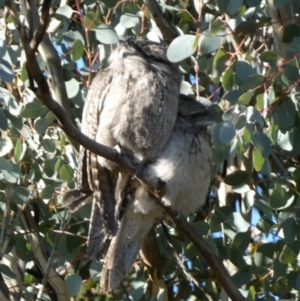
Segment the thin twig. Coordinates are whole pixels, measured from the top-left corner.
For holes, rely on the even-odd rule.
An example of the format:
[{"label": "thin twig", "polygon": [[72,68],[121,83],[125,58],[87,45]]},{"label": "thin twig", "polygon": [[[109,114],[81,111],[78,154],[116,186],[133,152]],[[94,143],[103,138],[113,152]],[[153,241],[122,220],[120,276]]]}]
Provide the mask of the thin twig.
[{"label": "thin twig", "polygon": [[48,25],[49,16],[49,12],[51,5],[51,4],[53,2],[44,0],[42,5],[41,16],[39,20],[39,25],[30,43],[31,50],[35,52],[37,49],[44,36],[45,33]]},{"label": "thin twig", "polygon": [[52,265],[56,252],[59,242],[61,238],[64,233],[69,221],[70,217],[70,216],[66,210],[64,213],[64,214],[62,222],[62,231],[61,235],[58,235],[55,242],[51,253],[49,258],[47,262],[47,264],[42,281],[41,287],[40,288],[38,292],[36,300],[39,301],[41,300],[43,295],[44,289],[47,284],[50,271],[52,269]]}]

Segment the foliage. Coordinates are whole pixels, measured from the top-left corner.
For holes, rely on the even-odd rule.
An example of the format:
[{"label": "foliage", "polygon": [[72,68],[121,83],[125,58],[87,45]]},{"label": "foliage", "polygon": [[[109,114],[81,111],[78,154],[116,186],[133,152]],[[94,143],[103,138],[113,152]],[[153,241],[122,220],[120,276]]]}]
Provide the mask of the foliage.
[{"label": "foliage", "polygon": [[[196,96],[207,103],[211,103],[218,122],[211,130],[214,156],[213,179],[207,209],[189,218],[196,231],[205,237],[212,249],[223,258],[235,284],[249,300],[281,298],[288,299],[300,289],[300,272],[298,267],[300,198],[299,199],[300,167],[299,62],[300,44],[299,1],[272,0],[237,0],[175,1],[160,2],[161,8],[168,20],[176,27],[180,34],[168,47],[168,56],[171,61],[179,62],[183,74],[182,93]],[[42,300],[52,299],[51,288],[42,286],[47,280],[38,266],[39,255],[35,248],[42,247],[52,266],[64,279],[70,296],[77,296],[79,300],[103,300],[112,296],[98,296],[98,282],[102,264],[85,260],[85,246],[91,206],[84,207],[71,216],[62,206],[62,196],[67,190],[75,187],[76,152],[58,126],[54,115],[39,100],[29,88],[30,79],[19,38],[12,16],[1,13],[2,36],[0,42],[1,105],[0,110],[0,170],[1,230],[0,247],[2,258],[0,271],[10,289],[26,300],[33,300],[35,295],[42,294]],[[49,25],[51,38],[60,56],[68,96],[75,121],[79,127],[86,90],[98,69],[105,66],[113,44],[129,35],[144,36],[162,42],[162,36],[143,1],[85,0],[71,1],[62,6],[58,0],[52,3],[53,14]],[[161,254],[161,262],[170,300],[219,300],[221,290],[212,271],[194,245],[168,224],[157,228],[157,238]],[[143,264],[138,260],[124,282],[133,300],[164,299],[162,291],[156,296],[147,295],[148,273]],[[36,245],[32,234],[34,227],[22,215],[29,207],[41,238]],[[37,53],[38,62],[46,77],[50,80],[50,72],[42,53]],[[114,293],[116,301],[126,297],[121,290]],[[22,269],[17,267],[18,260],[23,263]],[[52,288],[58,284],[50,281]],[[4,1],[0,1],[3,10]]]}]

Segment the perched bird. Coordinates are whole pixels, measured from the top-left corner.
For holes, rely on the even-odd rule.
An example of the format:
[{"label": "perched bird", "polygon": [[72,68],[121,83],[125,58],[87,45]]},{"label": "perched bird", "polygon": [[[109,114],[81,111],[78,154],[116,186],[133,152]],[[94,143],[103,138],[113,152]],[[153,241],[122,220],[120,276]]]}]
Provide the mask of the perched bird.
[{"label": "perched bird", "polygon": [[[163,149],[171,134],[174,126],[178,110],[179,90],[181,77],[178,66],[167,59],[165,47],[157,43],[142,39],[130,38],[118,46],[112,53],[108,61],[108,67],[100,71],[93,81],[89,89],[83,112],[82,125],[82,132],[90,138],[105,145],[116,148],[133,159],[134,163],[140,166],[155,159],[158,153]],[[114,163],[96,155],[81,146],[78,162],[78,173],[77,177],[78,191],[71,191],[65,197],[65,204],[74,210],[92,198],[94,202],[89,236],[88,257],[100,257],[98,242],[100,238],[113,236],[117,231],[118,227],[116,219],[116,201],[122,201],[127,184],[130,178],[129,174]],[[99,216],[103,223],[104,233],[100,228]]]},{"label": "perched bird", "polygon": [[[173,210],[179,212],[185,216],[195,212],[204,204],[210,183],[210,172],[212,157],[212,151],[209,142],[209,137],[206,131],[207,122],[204,116],[178,116],[171,136],[165,147],[158,155],[154,161],[145,166],[145,172],[147,177],[151,179],[159,179],[166,183],[166,188],[165,193],[161,201],[163,204],[171,206]],[[113,237],[106,255],[102,271],[100,285],[102,292],[109,292],[118,286],[125,275],[130,269],[142,244],[144,238],[154,225],[161,221],[166,215],[164,209],[142,184],[133,179],[126,190],[129,200],[120,220],[117,234]]]},{"label": "perched bird", "polygon": [[[165,193],[162,199],[163,204],[171,205],[174,210],[180,212],[185,216],[198,210],[204,202],[210,180],[210,167],[212,154],[207,133],[207,110],[196,101],[191,101],[178,94],[181,78],[178,67],[167,60],[165,48],[159,44],[145,40],[129,39],[115,49],[109,59],[108,67],[100,71],[91,84],[83,111],[82,132],[99,143],[116,148],[130,157],[138,167],[143,169],[147,177],[154,180],[158,179],[165,183]],[[87,256],[92,259],[100,259],[107,248],[106,256],[101,278],[101,290],[105,292],[110,291],[119,285],[124,275],[130,268],[137,255],[144,238],[153,226],[165,218],[166,214],[163,208],[144,186],[116,164],[96,155],[81,146],[78,162],[78,190],[70,191],[64,198],[65,204],[73,211],[93,199],[93,204],[89,231]]]}]

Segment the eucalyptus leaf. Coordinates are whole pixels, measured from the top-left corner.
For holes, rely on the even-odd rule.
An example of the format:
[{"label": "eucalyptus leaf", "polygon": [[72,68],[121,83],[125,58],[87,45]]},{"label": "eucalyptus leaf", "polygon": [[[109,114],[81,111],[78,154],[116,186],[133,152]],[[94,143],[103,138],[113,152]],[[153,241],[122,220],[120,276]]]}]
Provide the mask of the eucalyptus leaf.
[{"label": "eucalyptus leaf", "polygon": [[0,77],[3,81],[7,82],[11,82],[13,80],[14,76],[13,70],[11,64],[3,59],[4,58],[0,58]]},{"label": "eucalyptus leaf", "polygon": [[30,191],[26,188],[21,186],[18,186],[14,188],[11,198],[15,203],[21,205],[26,202],[27,202],[30,195]]},{"label": "eucalyptus leaf", "polygon": [[249,63],[245,61],[240,60],[236,62],[235,67],[236,76],[244,83],[245,81],[249,79],[250,76],[256,74],[256,73],[254,69]]},{"label": "eucalyptus leaf", "polygon": [[0,263],[0,272],[7,277],[11,278],[12,279],[16,279],[17,276],[16,275],[10,268],[9,266],[4,264]]},{"label": "eucalyptus leaf", "polygon": [[66,279],[66,283],[70,296],[75,296],[79,292],[81,285],[82,279],[80,275],[76,274],[70,274],[72,275],[68,275],[68,277]]},{"label": "eucalyptus leaf", "polygon": [[6,129],[7,131],[8,125],[7,118],[2,109],[0,109],[0,129],[5,131]]},{"label": "eucalyptus leaf", "polygon": [[220,141],[221,142],[225,144],[231,141],[234,137],[236,133],[236,131],[232,122],[228,121],[222,121],[224,122],[220,122],[215,129],[215,131],[218,131],[218,137]]},{"label": "eucalyptus leaf", "polygon": [[118,42],[118,36],[115,30],[109,26],[107,25],[102,24],[95,29],[96,37],[98,41],[104,44],[114,44]]},{"label": "eucalyptus leaf", "polygon": [[172,62],[179,62],[193,55],[197,47],[197,41],[195,36],[193,35],[186,35],[188,34],[177,37],[173,40],[169,46],[167,50],[167,55],[168,59]]},{"label": "eucalyptus leaf", "polygon": [[210,31],[207,31],[203,32],[200,39],[199,40],[199,45],[201,53],[204,54],[211,53],[215,51],[221,47],[225,42],[225,33],[223,32],[219,32],[218,35],[212,35],[208,32]]},{"label": "eucalyptus leaf", "polygon": [[127,13],[125,14],[123,14],[120,19],[120,23],[126,28],[131,28],[137,26],[140,22],[139,18],[135,15]]},{"label": "eucalyptus leaf", "polygon": [[245,183],[249,176],[247,172],[246,171],[238,170],[240,171],[236,171],[228,175],[224,178],[224,182],[229,185],[234,186],[236,186]]},{"label": "eucalyptus leaf", "polygon": [[270,140],[267,136],[267,135],[260,131],[255,131],[252,136],[252,141],[254,146],[262,157],[265,158],[267,158],[271,153],[271,145]]},{"label": "eucalyptus leaf", "polygon": [[70,6],[66,5],[62,6],[61,6],[56,10],[55,14],[55,18],[61,21],[65,20],[69,20],[72,16],[73,12],[73,10]]}]

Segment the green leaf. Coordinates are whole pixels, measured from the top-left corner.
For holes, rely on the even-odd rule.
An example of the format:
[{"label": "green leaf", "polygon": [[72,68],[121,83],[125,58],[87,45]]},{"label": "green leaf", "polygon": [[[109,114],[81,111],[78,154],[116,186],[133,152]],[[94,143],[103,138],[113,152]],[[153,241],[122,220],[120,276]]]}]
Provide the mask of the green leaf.
[{"label": "green leaf", "polygon": [[259,246],[256,252],[255,251],[254,261],[256,266],[260,267],[264,267],[269,265],[273,263],[274,245],[273,243],[266,243],[264,244]]},{"label": "green leaf", "polygon": [[60,169],[59,173],[62,180],[68,182],[72,180],[73,178],[73,169],[69,166],[71,165],[64,164]]},{"label": "green leaf", "polygon": [[194,229],[198,234],[202,236],[207,235],[210,229],[209,230],[209,226],[206,222],[202,221],[198,221],[196,222],[191,224]]},{"label": "green leaf", "polygon": [[245,182],[248,178],[248,172],[240,170],[238,170],[228,175],[224,178],[224,182],[228,185],[235,186],[245,183]]},{"label": "green leaf", "polygon": [[260,5],[258,4],[260,4],[262,0],[246,0],[247,5],[250,7],[255,7]]},{"label": "green leaf", "polygon": [[282,42],[285,43],[290,43],[292,42],[294,37],[299,37],[300,35],[300,29],[298,25],[294,24],[288,24],[284,29],[283,37],[282,38]]},{"label": "green leaf", "polygon": [[0,77],[3,81],[7,82],[11,82],[13,80],[14,76],[13,70],[11,64],[3,59],[4,58],[0,58]]},{"label": "green leaf", "polygon": [[11,162],[6,159],[2,157],[0,157],[0,171],[6,170],[7,171],[13,171],[13,167]]},{"label": "green leaf", "polygon": [[6,276],[12,279],[16,279],[16,275],[15,274],[10,268],[10,267],[1,263],[0,264],[0,272]]},{"label": "green leaf", "polygon": [[74,31],[70,30],[71,31],[64,32],[62,35],[64,42],[66,42],[68,46],[69,47],[71,48],[73,44],[76,40],[80,40],[81,41],[83,45],[85,45],[85,41],[82,35],[78,31]]},{"label": "green leaf", "polygon": [[260,54],[260,58],[262,62],[264,62],[272,64],[277,62],[278,58],[277,54],[276,52],[271,50],[268,50]]},{"label": "green leaf", "polygon": [[72,78],[71,80],[65,82],[67,93],[70,100],[71,98],[72,102],[74,98],[75,100],[80,91],[80,85],[78,81],[76,79]]},{"label": "green leaf", "polygon": [[26,67],[27,62],[25,62],[22,67],[21,72],[21,79],[24,83],[29,77],[28,76],[27,65]]},{"label": "green leaf", "polygon": [[292,42],[288,44],[288,45],[286,53],[286,57],[292,57],[297,54],[299,53],[300,45],[300,37],[294,37]]},{"label": "green leaf", "polygon": [[5,54],[7,50],[7,48],[6,39],[5,41],[2,37],[0,40],[0,57],[4,57]]},{"label": "green leaf", "polygon": [[273,210],[267,202],[262,199],[256,199],[254,203],[254,205],[257,209],[262,211],[267,217],[271,219],[274,215],[274,211]]},{"label": "green leaf", "polygon": [[284,67],[284,72],[287,78],[291,81],[297,81],[299,78],[299,69],[298,62],[296,58],[291,59],[293,60],[288,61],[288,62]]},{"label": "green leaf", "polygon": [[126,28],[131,28],[136,26],[140,23],[140,19],[135,15],[127,13],[126,13],[122,15],[120,19],[120,23]]},{"label": "green leaf", "polygon": [[38,118],[40,119],[36,119],[34,123],[34,128],[37,132],[41,134],[45,133],[49,125],[49,124],[48,120],[43,118]]},{"label": "green leaf", "polygon": [[222,13],[225,13],[227,10],[227,8],[231,0],[217,0],[217,2],[219,9]]},{"label": "green leaf", "polygon": [[101,273],[103,265],[103,263],[101,262],[92,261],[89,267],[89,271],[90,275],[93,280],[98,282],[100,278]]},{"label": "green leaf", "polygon": [[217,18],[214,20],[213,21],[210,26],[210,33],[213,35],[217,34],[222,28],[223,24],[221,20],[218,18]]},{"label": "green leaf", "polygon": [[250,106],[248,107],[247,108],[245,114],[246,115],[246,119],[248,123],[252,123],[256,124],[256,123],[261,127],[259,128],[263,128],[264,124],[264,121],[261,115],[257,110],[255,107]]},{"label": "green leaf", "polygon": [[213,68],[216,72],[216,76],[217,76],[221,75],[226,67],[227,61],[227,56],[225,52],[221,49],[217,49],[219,50],[217,51],[213,61]]},{"label": "green leaf", "polygon": [[263,132],[259,131],[255,131],[252,136],[252,141],[254,146],[262,157],[265,158],[267,158],[271,153],[271,147],[270,140]]},{"label": "green leaf", "polygon": [[55,143],[50,139],[48,138],[44,138],[42,142],[42,144],[44,148],[45,151],[51,153],[55,153],[56,149]]},{"label": "green leaf", "polygon": [[235,229],[240,232],[245,232],[249,230],[249,228],[250,224],[242,217],[241,213],[237,212],[234,212],[228,216],[227,217],[225,222],[231,226]]},{"label": "green leaf", "polygon": [[238,232],[235,236],[232,243],[232,247],[240,251],[245,251],[249,245],[250,239],[251,239],[250,234],[252,233],[249,231],[245,231],[247,232]]},{"label": "green leaf", "polygon": [[71,297],[76,296],[81,288],[82,280],[81,276],[78,274],[70,274],[72,275],[68,275],[66,279],[66,283],[69,293]]},{"label": "green leaf", "polygon": [[25,105],[25,107],[21,112],[21,116],[24,118],[32,118],[32,119],[43,116],[48,112],[48,108],[39,102],[38,101],[34,101],[29,103]]},{"label": "green leaf", "polygon": [[14,97],[11,92],[6,89],[5,89],[2,87],[0,87],[0,94],[5,106],[11,115],[12,114],[18,117],[22,108],[22,105],[19,105]]},{"label": "green leaf", "polygon": [[4,131],[8,129],[8,124],[7,119],[2,109],[0,109],[0,129],[4,130]]},{"label": "green leaf", "polygon": [[259,87],[264,83],[265,79],[265,77],[261,75],[257,74],[253,74],[255,75],[251,75],[243,84],[243,88],[246,90],[251,90]]},{"label": "green leaf", "polygon": [[222,32],[215,36],[212,36],[208,31],[204,31],[206,32],[203,32],[200,39],[199,40],[199,45],[201,53],[202,54],[206,54],[211,53],[215,51],[221,47],[225,42],[226,40],[224,37],[225,34]]},{"label": "green leaf", "polygon": [[194,42],[195,42],[196,38],[194,35],[181,35],[173,40],[169,46],[167,50],[167,55],[168,59],[172,62],[179,62],[193,55],[197,47]]},{"label": "green leaf", "polygon": [[54,16],[55,16],[56,19],[62,21],[66,20],[70,20],[73,14],[73,11],[71,7],[67,5],[66,5],[59,7],[56,11]]},{"label": "green leaf", "polygon": [[255,148],[254,147],[252,155],[253,165],[256,171],[260,172],[265,161],[265,158],[262,157],[259,151]]},{"label": "green leaf", "polygon": [[11,151],[13,147],[13,143],[12,143],[11,139],[2,139],[0,136],[0,157],[2,157],[6,155]]},{"label": "green leaf", "polygon": [[252,98],[254,94],[254,92],[253,91],[249,91],[244,93],[238,98],[238,104],[247,105],[249,104],[252,99]]},{"label": "green leaf", "polygon": [[76,61],[77,60],[81,58],[84,52],[84,47],[83,43],[79,40],[75,40],[73,44],[70,52],[72,60]]},{"label": "green leaf", "polygon": [[282,100],[283,101],[274,107],[273,116],[274,123],[281,128],[287,128],[294,125],[295,122],[296,112],[295,106],[292,100],[288,97],[286,97],[286,98]]},{"label": "green leaf", "polygon": [[284,245],[283,249],[280,254],[279,259],[281,263],[288,264],[290,263],[293,264],[296,262],[296,255],[293,249],[287,245]]},{"label": "green leaf", "polygon": [[251,272],[246,270],[241,270],[243,271],[239,271],[232,276],[231,278],[236,287],[240,287],[250,282],[251,278],[252,278],[252,274]]},{"label": "green leaf", "polygon": [[18,257],[25,262],[30,261],[32,257],[31,247],[29,243],[26,241],[25,237],[17,237],[16,239],[15,250]]},{"label": "green leaf", "polygon": [[20,131],[23,128],[22,117],[20,116],[17,117],[11,114],[9,111],[5,110],[4,109],[4,113],[7,118],[11,123],[14,128]]},{"label": "green leaf", "polygon": [[217,131],[219,141],[223,143],[224,144],[229,143],[234,137],[236,133],[236,131],[232,122],[230,121],[222,121],[224,122],[220,122],[215,128],[215,131]]},{"label": "green leaf", "polygon": [[95,11],[89,11],[84,17],[85,26],[90,30],[97,28],[97,15]]},{"label": "green leaf", "polygon": [[238,9],[242,6],[243,2],[243,0],[230,0],[227,7],[227,12],[231,15],[233,15],[237,13]]},{"label": "green leaf", "polygon": [[30,191],[26,188],[21,186],[18,186],[14,188],[13,192],[11,197],[15,204],[17,204],[21,205],[27,201],[30,195]]},{"label": "green leaf", "polygon": [[54,187],[51,185],[46,185],[40,193],[40,197],[43,199],[48,199],[52,198],[53,195],[55,191]]},{"label": "green leaf", "polygon": [[27,148],[26,143],[25,143],[20,139],[18,139],[16,145],[14,152],[14,156],[17,163],[19,163],[23,158],[25,154]]},{"label": "green leaf", "polygon": [[223,88],[227,91],[231,91],[233,89],[234,81],[234,73],[231,68],[227,68],[224,73],[223,75],[222,82]]},{"label": "green leaf", "polygon": [[281,225],[283,230],[285,243],[288,244],[292,244],[294,241],[297,233],[297,229],[298,225],[297,225],[294,217],[290,217],[283,221]]},{"label": "green leaf", "polygon": [[101,3],[104,3],[108,8],[112,8],[116,6],[115,5],[120,1],[118,0],[102,0]]},{"label": "green leaf", "polygon": [[182,81],[180,85],[180,93],[185,95],[189,95],[193,96],[194,94],[192,85],[188,82],[186,81]]},{"label": "green leaf", "polygon": [[235,63],[235,68],[236,76],[243,82],[244,82],[252,75],[256,74],[255,70],[254,69],[249,63],[245,61],[240,60]]},{"label": "green leaf", "polygon": [[245,20],[247,21],[243,21],[238,24],[235,29],[236,32],[243,32],[250,33],[254,31],[255,29],[256,31],[257,24],[249,20]]},{"label": "green leaf", "polygon": [[115,30],[109,26],[107,25],[102,24],[95,29],[96,37],[98,41],[104,44],[114,44],[118,42],[118,36]]},{"label": "green leaf", "polygon": [[237,102],[239,98],[243,93],[243,91],[241,90],[234,90],[229,92],[224,95],[224,99],[228,100],[231,104],[233,104],[237,103]]},{"label": "green leaf", "polygon": [[276,8],[280,8],[285,5],[289,3],[291,1],[287,0],[274,0],[274,5]]},{"label": "green leaf", "polygon": [[272,208],[276,209],[280,208],[284,206],[286,201],[285,196],[285,191],[279,183],[275,183],[275,187],[272,192],[270,196],[270,200],[269,201]]},{"label": "green leaf", "polygon": [[288,151],[292,151],[293,150],[294,138],[294,132],[292,131],[286,131],[285,133],[281,132],[278,128],[277,133],[277,144],[284,150]]}]

